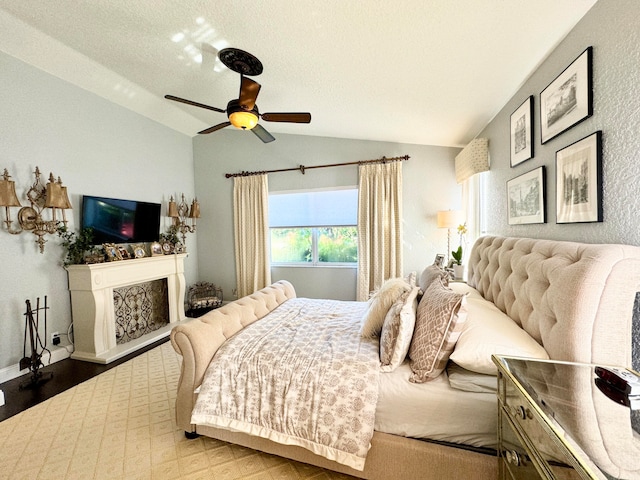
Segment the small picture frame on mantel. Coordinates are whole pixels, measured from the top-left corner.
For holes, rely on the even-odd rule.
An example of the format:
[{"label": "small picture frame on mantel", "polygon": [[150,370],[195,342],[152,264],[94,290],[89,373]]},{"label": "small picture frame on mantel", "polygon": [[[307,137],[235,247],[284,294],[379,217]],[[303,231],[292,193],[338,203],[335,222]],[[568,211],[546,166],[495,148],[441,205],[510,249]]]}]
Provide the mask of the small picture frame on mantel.
[{"label": "small picture frame on mantel", "polygon": [[119,249],[117,245],[110,243],[104,243],[103,248],[108,261],[112,262],[113,261],[118,261],[123,259]]},{"label": "small picture frame on mantel", "polygon": [[164,255],[163,251],[162,246],[159,242],[153,242],[151,245],[150,249],[151,253],[151,256],[157,256]]},{"label": "small picture frame on mantel", "polygon": [[533,96],[529,96],[515,111],[511,116],[510,125],[510,165],[513,167],[527,160],[533,158],[533,125],[534,101]]}]

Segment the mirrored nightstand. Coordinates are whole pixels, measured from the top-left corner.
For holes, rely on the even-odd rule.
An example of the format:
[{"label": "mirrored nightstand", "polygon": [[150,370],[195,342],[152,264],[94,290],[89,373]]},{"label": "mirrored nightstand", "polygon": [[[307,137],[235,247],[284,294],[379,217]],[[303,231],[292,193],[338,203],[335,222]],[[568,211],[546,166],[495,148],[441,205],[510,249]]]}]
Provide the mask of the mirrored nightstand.
[{"label": "mirrored nightstand", "polygon": [[498,433],[501,479],[640,479],[640,429],[639,412],[619,403],[606,394],[597,383],[593,365],[494,356],[493,360],[498,367]]}]

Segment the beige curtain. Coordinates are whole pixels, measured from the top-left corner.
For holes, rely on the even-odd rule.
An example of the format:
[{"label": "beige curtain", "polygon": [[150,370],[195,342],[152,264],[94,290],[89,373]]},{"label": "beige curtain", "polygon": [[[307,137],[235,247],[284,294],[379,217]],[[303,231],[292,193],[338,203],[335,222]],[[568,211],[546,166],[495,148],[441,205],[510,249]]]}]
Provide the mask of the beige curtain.
[{"label": "beige curtain", "polygon": [[248,295],[270,284],[271,282],[268,246],[268,188],[267,175],[252,175],[241,177],[234,177],[234,223],[237,288],[238,298]]},{"label": "beige curtain", "polygon": [[359,166],[358,240],[358,272],[357,299],[361,301],[367,300],[371,291],[381,286],[386,279],[402,276],[402,162],[395,161],[382,164],[368,164]]}]

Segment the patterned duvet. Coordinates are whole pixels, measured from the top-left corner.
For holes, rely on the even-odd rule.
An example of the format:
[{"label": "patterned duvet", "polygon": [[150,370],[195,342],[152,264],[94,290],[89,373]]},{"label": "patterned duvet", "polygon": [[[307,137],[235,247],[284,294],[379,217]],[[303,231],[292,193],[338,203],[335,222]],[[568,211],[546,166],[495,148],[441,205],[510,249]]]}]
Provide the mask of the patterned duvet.
[{"label": "patterned duvet", "polygon": [[301,446],[334,461],[362,471],[373,433],[380,366],[378,340],[362,339],[359,330],[368,303],[296,298],[287,301],[264,318],[246,327],[220,347],[208,368],[192,414],[191,423],[244,432],[285,444]]}]

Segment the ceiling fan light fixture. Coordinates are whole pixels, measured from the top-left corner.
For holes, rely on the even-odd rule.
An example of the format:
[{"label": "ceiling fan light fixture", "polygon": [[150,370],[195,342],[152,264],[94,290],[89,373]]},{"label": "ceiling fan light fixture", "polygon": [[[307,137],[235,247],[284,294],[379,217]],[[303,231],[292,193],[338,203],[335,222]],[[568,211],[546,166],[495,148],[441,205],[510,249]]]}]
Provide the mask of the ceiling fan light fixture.
[{"label": "ceiling fan light fixture", "polygon": [[250,130],[254,128],[258,122],[258,116],[254,113],[250,111],[238,111],[230,114],[228,118],[232,125],[237,128],[245,130]]}]

